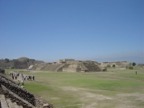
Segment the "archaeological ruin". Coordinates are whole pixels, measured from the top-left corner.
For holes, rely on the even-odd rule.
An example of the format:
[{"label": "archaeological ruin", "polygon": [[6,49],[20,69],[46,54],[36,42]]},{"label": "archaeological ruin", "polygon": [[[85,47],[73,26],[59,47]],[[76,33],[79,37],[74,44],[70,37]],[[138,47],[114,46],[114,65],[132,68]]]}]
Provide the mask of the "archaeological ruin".
[{"label": "archaeological ruin", "polygon": [[27,91],[28,90],[22,88],[15,82],[9,78],[8,78],[6,74],[2,73],[5,71],[1,69],[0,72],[0,108],[53,108],[53,106],[52,105],[47,103],[47,106],[44,106],[45,104],[31,93]]}]

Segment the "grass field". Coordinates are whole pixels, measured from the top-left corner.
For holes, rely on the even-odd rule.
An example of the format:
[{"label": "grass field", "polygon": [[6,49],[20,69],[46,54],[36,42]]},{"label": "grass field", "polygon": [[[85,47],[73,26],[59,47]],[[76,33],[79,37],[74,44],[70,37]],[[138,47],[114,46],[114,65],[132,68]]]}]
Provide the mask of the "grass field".
[{"label": "grass field", "polygon": [[[99,72],[81,73],[59,72],[48,72],[44,71],[40,72],[36,71],[30,73],[24,72],[24,73],[28,74],[32,74],[36,76],[36,81],[26,81],[25,84],[25,88],[29,90],[31,92],[39,96],[53,104],[55,108],[144,108],[144,72],[142,69],[134,70],[109,69],[108,72]],[[139,72],[136,76],[135,71]]]}]

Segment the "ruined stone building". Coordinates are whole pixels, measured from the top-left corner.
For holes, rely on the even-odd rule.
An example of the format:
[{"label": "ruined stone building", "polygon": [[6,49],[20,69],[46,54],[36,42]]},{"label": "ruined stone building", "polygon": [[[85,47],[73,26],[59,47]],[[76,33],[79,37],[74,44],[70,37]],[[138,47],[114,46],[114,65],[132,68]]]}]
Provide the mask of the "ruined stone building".
[{"label": "ruined stone building", "polygon": [[48,105],[44,107],[43,104],[43,102],[39,100],[31,93],[27,91],[28,90],[22,88],[16,83],[12,80],[10,79],[4,74],[0,72],[0,108],[53,108],[52,105],[48,104],[46,104]]}]

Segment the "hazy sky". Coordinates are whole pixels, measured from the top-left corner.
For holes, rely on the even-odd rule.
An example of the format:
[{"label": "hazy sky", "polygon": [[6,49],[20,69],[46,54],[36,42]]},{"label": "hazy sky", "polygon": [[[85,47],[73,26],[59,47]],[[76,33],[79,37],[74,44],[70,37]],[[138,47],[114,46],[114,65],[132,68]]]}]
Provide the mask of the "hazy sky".
[{"label": "hazy sky", "polygon": [[55,60],[64,58],[85,59],[91,59],[107,61],[108,60],[134,60],[137,62],[144,62],[144,0],[0,0],[0,58],[8,58],[12,59],[24,56],[36,59],[44,60],[48,61],[51,60]]}]

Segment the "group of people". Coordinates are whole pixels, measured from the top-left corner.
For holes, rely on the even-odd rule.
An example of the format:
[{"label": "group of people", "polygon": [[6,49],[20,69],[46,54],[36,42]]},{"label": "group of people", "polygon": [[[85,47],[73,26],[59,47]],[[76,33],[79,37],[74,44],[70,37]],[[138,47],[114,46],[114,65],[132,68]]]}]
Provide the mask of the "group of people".
[{"label": "group of people", "polygon": [[35,80],[35,76],[33,75],[26,75],[22,73],[15,72],[11,72],[10,75],[10,76],[13,80],[17,80],[20,86],[21,84],[23,88],[24,82],[24,81],[29,80],[30,81],[34,81]]},{"label": "group of people", "polygon": [[11,71],[10,75],[13,80],[16,80],[20,78],[24,80],[35,80],[35,76],[33,75],[26,75],[22,73],[12,72]]}]

